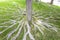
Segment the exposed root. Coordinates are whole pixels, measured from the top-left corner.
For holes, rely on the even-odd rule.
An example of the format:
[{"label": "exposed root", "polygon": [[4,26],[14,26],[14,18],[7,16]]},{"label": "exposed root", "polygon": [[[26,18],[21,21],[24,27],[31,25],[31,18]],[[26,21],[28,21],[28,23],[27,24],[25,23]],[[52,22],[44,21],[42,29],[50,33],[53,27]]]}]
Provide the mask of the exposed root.
[{"label": "exposed root", "polygon": [[26,35],[27,37],[28,33],[27,31],[24,35],[23,40],[26,40]]},{"label": "exposed root", "polygon": [[0,34],[1,34],[10,28],[11,28],[15,25],[17,24],[15,22],[14,24],[10,26],[4,30],[0,32]]},{"label": "exposed root", "polygon": [[31,33],[30,30],[31,30],[31,26],[27,23],[27,27],[29,36],[31,40],[35,40],[35,39]]},{"label": "exposed root", "polygon": [[9,40],[9,39],[14,32],[16,32],[19,28],[22,22],[22,19],[21,22],[20,21],[18,27],[8,34],[7,39],[8,40]]},{"label": "exposed root", "polygon": [[24,35],[26,32],[26,22],[23,24],[25,24],[24,27]]},{"label": "exposed root", "polygon": [[39,26],[34,23],[33,24],[37,29],[38,27],[38,29],[42,34],[43,36],[44,34],[44,33]]},{"label": "exposed root", "polygon": [[[40,20],[35,23],[39,26],[40,26],[40,27],[42,30],[47,29],[45,30],[52,31],[50,30],[40,23],[42,23],[42,21]],[[39,23],[39,21],[40,21],[40,22]]]},{"label": "exposed root", "polygon": [[9,21],[1,23],[2,24],[4,25],[9,23],[12,24],[16,23],[16,20],[9,20]]},{"label": "exposed root", "polygon": [[10,40],[16,40],[16,39],[20,34],[24,23],[24,21],[19,29],[18,33]]},{"label": "exposed root", "polygon": [[0,28],[9,27],[7,26],[0,26]]},{"label": "exposed root", "polygon": [[0,23],[2,24],[11,23],[11,21],[6,21],[8,22]]},{"label": "exposed root", "polygon": [[37,22],[41,24],[42,25],[46,26],[48,28],[53,30],[57,32],[57,28],[48,24],[49,23],[42,22],[38,20]]},{"label": "exposed root", "polygon": [[31,33],[30,31],[31,29],[29,24],[27,22],[27,27],[28,31],[24,34],[23,40],[26,40],[26,35],[27,37],[28,33],[31,40],[35,40],[35,39]]}]

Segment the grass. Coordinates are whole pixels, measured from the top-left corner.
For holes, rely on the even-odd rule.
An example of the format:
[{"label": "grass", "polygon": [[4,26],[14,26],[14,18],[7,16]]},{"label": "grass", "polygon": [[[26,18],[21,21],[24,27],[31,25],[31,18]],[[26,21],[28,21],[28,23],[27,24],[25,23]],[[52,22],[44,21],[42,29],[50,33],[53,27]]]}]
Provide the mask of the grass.
[{"label": "grass", "polygon": [[[48,20],[51,20],[49,21],[55,24],[60,26],[59,23],[60,25],[59,19],[60,21],[60,13],[59,15],[60,11],[59,12],[60,8],[60,7],[57,6],[44,3],[38,3],[40,4],[35,3],[35,5],[33,2],[33,6],[34,10],[35,10],[39,11],[37,12],[41,14],[39,15],[45,17],[42,19],[46,20],[48,17],[49,19]],[[55,20],[55,21],[54,22],[54,20]],[[57,24],[57,22],[58,22],[58,23]]]},{"label": "grass", "polygon": [[[33,21],[33,23],[35,23],[35,24],[31,25],[32,27],[31,27],[32,29],[31,29],[31,33],[35,39],[35,40],[60,40],[60,7],[54,5],[47,4],[42,2],[38,4],[39,3],[33,2],[33,5],[32,4],[33,8],[32,9],[33,20],[32,21]],[[21,0],[10,0],[10,1],[7,1],[7,2],[5,1],[5,2],[0,2],[0,33],[1,31],[6,30],[6,31],[3,32],[2,34],[0,34],[0,40],[7,40],[7,39],[10,40],[15,37],[16,38],[15,36],[18,35],[16,40],[22,40],[24,35],[24,32],[27,31],[28,29],[27,29],[27,26],[25,22],[26,22],[26,15],[23,14],[26,13],[26,3],[25,3],[26,1],[25,0],[23,1],[23,0],[21,1]],[[47,29],[44,29],[44,27],[41,27],[42,26],[42,24],[37,24],[40,23],[37,21],[37,22],[35,22],[36,20],[42,20],[43,21],[43,23],[47,23],[50,24],[51,26],[54,26],[58,28],[58,32],[55,32],[54,30],[50,30],[48,27],[46,27]],[[36,28],[38,28],[38,29],[35,30],[35,27],[34,26],[39,26],[41,30],[43,30],[44,33],[44,35],[42,35],[43,34],[42,31],[41,32],[38,30],[39,28],[37,27]],[[27,40],[30,40],[30,38],[29,35],[27,35]],[[24,26],[22,27],[22,31],[19,31],[20,28],[21,26]],[[12,35],[9,37],[9,36],[6,36],[12,33]],[[15,32],[13,31],[15,29],[17,30]],[[20,34],[18,32],[20,32]],[[34,13],[36,13],[34,14]],[[23,20],[23,19],[25,19]],[[22,20],[22,21],[21,20]],[[15,23],[16,23],[16,24]],[[46,25],[45,25],[46,26]],[[20,26],[20,27],[19,26]],[[17,29],[16,28],[17,28]],[[6,29],[7,29],[7,30]],[[48,30],[47,30],[48,29]],[[50,30],[50,31],[49,31]],[[14,32],[14,33],[13,33]]]}]

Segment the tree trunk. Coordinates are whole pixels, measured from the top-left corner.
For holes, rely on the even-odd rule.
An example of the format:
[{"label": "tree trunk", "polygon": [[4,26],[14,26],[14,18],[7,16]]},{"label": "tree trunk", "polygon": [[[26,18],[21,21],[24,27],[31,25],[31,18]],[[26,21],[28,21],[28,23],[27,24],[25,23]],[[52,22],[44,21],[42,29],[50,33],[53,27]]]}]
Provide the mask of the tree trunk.
[{"label": "tree trunk", "polygon": [[52,5],[54,0],[51,0],[51,1],[50,5],[51,3]]},{"label": "tree trunk", "polygon": [[26,6],[27,14],[27,18],[28,22],[31,22],[32,20],[32,0],[26,0]]}]

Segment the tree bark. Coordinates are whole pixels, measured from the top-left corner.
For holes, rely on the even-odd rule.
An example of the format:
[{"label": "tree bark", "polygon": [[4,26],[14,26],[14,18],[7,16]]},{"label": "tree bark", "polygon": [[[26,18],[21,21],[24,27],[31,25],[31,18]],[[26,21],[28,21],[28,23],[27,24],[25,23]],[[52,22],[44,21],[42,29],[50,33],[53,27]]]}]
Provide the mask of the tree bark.
[{"label": "tree bark", "polygon": [[51,0],[51,1],[50,5],[51,3],[52,5],[54,0]]},{"label": "tree bark", "polygon": [[31,22],[32,20],[32,0],[26,0],[26,6],[27,14],[27,18],[28,22]]}]

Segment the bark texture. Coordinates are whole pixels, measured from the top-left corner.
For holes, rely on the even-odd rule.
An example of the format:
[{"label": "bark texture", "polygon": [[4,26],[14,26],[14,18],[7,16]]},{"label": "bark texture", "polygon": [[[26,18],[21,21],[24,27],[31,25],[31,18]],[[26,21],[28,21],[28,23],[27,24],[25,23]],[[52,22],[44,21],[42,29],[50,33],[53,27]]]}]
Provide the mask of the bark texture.
[{"label": "bark texture", "polygon": [[51,1],[50,5],[51,3],[52,5],[54,0],[51,0]]},{"label": "bark texture", "polygon": [[31,22],[32,18],[32,0],[26,0],[26,6],[27,14],[27,18],[28,22]]}]

